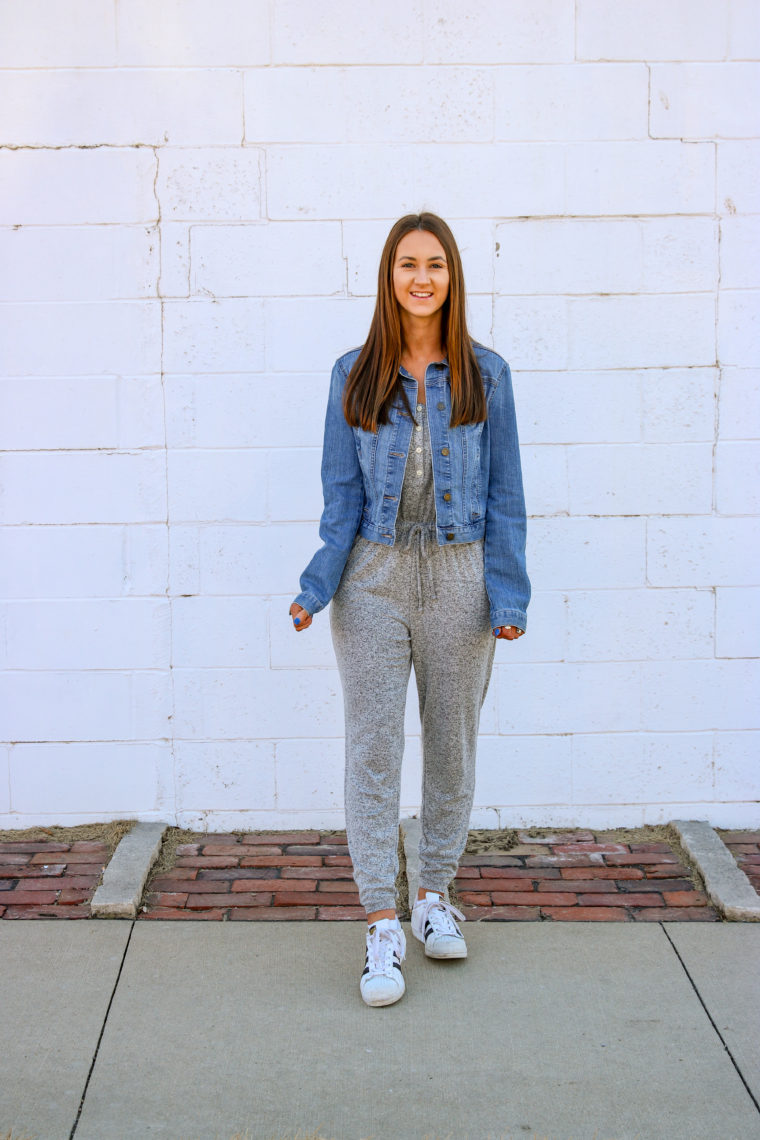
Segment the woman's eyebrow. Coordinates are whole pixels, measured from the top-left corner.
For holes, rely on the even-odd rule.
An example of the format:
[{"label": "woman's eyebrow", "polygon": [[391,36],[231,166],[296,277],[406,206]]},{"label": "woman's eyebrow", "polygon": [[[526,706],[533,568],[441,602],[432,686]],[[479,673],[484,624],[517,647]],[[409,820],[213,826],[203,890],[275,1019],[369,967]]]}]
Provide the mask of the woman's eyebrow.
[{"label": "woman's eyebrow", "polygon": [[[441,254],[442,255],[434,255],[427,258],[428,261],[435,261],[433,260],[446,261],[445,255]],[[396,260],[411,260],[416,261],[417,259],[412,255],[400,255]]]}]

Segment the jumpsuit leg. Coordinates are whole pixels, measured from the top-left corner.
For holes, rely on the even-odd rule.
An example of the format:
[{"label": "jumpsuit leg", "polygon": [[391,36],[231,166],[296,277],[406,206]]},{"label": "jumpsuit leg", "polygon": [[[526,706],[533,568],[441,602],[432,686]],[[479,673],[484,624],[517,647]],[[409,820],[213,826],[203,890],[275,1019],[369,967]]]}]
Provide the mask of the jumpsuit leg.
[{"label": "jumpsuit leg", "polygon": [[410,667],[413,661],[419,696],[423,751],[422,823],[420,885],[444,892],[454,875],[467,838],[474,794],[476,750],[480,713],[490,680],[495,644],[490,628],[488,599],[484,581],[482,542],[437,549],[431,555],[437,600],[426,596],[424,609],[419,609],[411,552],[358,539],[353,548],[343,577],[331,605],[331,632],[344,694],[346,756],[344,789],[347,838],[362,906],[369,912],[395,908],[401,764],[404,750],[404,716]]},{"label": "jumpsuit leg", "polygon": [[[410,636],[403,594],[408,593],[409,563],[398,551],[361,539],[354,546],[343,578],[330,606],[331,633],[343,689],[345,720],[345,773],[344,790],[347,839],[361,904],[369,912],[397,907],[395,885],[398,872],[398,833],[400,809],[400,776],[405,743],[404,718],[411,663]],[[405,572],[397,572],[401,561]]]},{"label": "jumpsuit leg", "polygon": [[475,787],[477,741],[481,709],[489,686],[496,644],[490,628],[489,605],[484,579],[482,542],[438,549],[434,561],[437,601],[417,614],[412,623],[412,655],[418,691],[422,733],[423,773],[419,886],[444,893],[454,876],[467,840]]}]

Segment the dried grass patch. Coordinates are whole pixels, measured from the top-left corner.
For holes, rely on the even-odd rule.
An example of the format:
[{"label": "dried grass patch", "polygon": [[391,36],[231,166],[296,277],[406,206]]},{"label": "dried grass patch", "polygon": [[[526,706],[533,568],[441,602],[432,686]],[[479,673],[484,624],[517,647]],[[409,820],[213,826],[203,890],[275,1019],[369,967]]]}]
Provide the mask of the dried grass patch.
[{"label": "dried grass patch", "polygon": [[[14,829],[0,830],[0,842],[52,842],[72,844],[78,841],[93,841],[105,843],[111,855],[121,839],[132,830],[138,820],[113,820],[105,823],[94,823],[71,826],[58,825],[44,826],[39,825],[20,830]],[[10,1134],[4,1135],[0,1134],[0,1140],[10,1140]]]}]

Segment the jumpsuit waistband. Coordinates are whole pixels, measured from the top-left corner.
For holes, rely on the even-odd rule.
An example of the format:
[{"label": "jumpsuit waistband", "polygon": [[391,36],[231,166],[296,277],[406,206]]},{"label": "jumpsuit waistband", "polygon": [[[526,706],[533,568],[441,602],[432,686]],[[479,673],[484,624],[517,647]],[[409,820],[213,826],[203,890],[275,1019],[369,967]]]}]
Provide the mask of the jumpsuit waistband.
[{"label": "jumpsuit waistband", "polygon": [[424,563],[426,570],[428,601],[437,601],[432,564],[433,555],[437,546],[435,522],[397,523],[396,534],[396,541],[400,548],[411,552],[414,558],[414,568],[417,591],[417,607],[420,612],[424,605],[421,563]]}]

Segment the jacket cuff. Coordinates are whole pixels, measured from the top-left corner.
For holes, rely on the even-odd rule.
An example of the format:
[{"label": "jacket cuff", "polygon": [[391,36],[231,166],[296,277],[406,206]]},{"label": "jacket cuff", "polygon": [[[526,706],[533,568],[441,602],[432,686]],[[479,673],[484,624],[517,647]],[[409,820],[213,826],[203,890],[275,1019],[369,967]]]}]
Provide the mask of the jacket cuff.
[{"label": "jacket cuff", "polygon": [[491,628],[503,626],[515,626],[525,631],[527,627],[527,621],[525,612],[514,609],[490,610]]},{"label": "jacket cuff", "polygon": [[[302,608],[308,612],[311,616],[325,608],[323,603],[320,602],[314,595],[307,592],[301,592],[292,600]],[[294,604],[291,601],[290,605]]]}]

